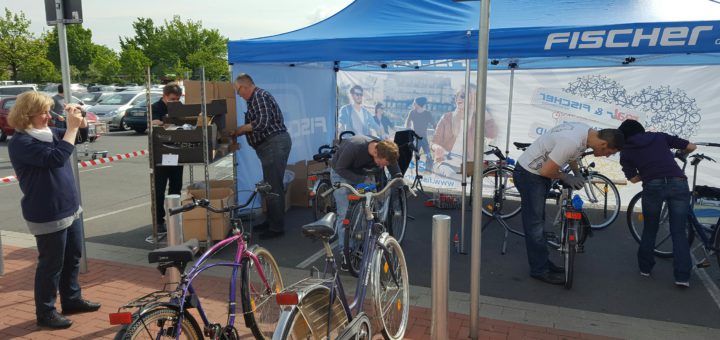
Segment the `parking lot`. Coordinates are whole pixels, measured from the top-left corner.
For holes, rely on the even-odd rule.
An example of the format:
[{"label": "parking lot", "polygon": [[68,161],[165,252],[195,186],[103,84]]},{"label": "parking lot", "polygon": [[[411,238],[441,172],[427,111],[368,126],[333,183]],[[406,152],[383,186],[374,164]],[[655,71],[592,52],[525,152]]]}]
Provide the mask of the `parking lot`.
[{"label": "parking lot", "polygon": [[[482,250],[481,291],[482,295],[560,307],[714,328],[720,332],[720,296],[716,287],[720,284],[720,272],[717,265],[694,275],[689,289],[681,290],[673,285],[671,260],[659,259],[651,279],[641,278],[636,267],[635,254],[637,246],[628,231],[623,213],[617,221],[605,230],[599,231],[586,243],[586,251],[576,258],[575,284],[570,291],[529,278],[523,240],[510,234],[507,254],[501,256],[502,228],[494,222],[482,233]],[[148,157],[136,157],[115,162],[80,169],[86,238],[89,242],[151,250],[153,246],[143,241],[151,231],[149,191]],[[430,286],[431,238],[431,218],[433,214],[448,214],[453,218],[453,233],[459,229],[460,210],[442,210],[424,207],[420,198],[409,200],[409,210],[416,220],[410,221],[403,245],[408,263],[412,286]],[[311,222],[311,211],[293,206],[288,213],[286,235],[282,238],[262,243],[264,247],[270,249],[283,268],[309,269],[320,264],[314,256],[321,248],[321,244],[304,239],[299,232],[300,225]],[[27,233],[19,208],[20,192],[17,183],[0,184],[0,229]],[[107,150],[110,155],[147,149],[147,136],[130,131],[110,133],[91,145],[93,149]],[[470,255],[452,253],[450,260],[450,290],[469,293],[470,279]],[[0,143],[0,177],[12,175],[13,171],[7,155],[7,143]],[[222,161],[212,165],[213,178],[231,176],[232,164]],[[202,177],[202,166],[194,166],[195,179]],[[520,223],[518,216],[507,223]],[[189,172],[185,171],[185,181],[189,183]],[[469,240],[465,250],[470,251]]]}]

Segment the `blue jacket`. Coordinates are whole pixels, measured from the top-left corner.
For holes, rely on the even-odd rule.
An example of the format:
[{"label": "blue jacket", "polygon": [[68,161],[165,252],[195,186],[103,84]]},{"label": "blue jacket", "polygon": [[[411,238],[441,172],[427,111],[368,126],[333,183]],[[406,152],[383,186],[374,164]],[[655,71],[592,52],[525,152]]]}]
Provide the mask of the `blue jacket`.
[{"label": "blue jacket", "polygon": [[9,156],[19,182],[20,188],[24,195],[21,201],[21,206],[24,219],[31,222],[40,223],[55,221],[71,216],[79,210],[79,199],[70,162],[70,157],[74,151],[74,146],[62,139],[65,133],[64,129],[51,128],[54,138],[52,143],[40,141],[23,132],[17,131],[10,141],[8,146]]},{"label": "blue jacket", "polygon": [[671,149],[686,149],[689,141],[678,137],[669,135],[661,132],[646,132],[640,134],[634,135],[628,139],[620,153],[620,163],[625,176],[629,179],[639,174],[643,182],[658,178],[667,177],[686,177],[677,163],[674,159],[674,155]]}]

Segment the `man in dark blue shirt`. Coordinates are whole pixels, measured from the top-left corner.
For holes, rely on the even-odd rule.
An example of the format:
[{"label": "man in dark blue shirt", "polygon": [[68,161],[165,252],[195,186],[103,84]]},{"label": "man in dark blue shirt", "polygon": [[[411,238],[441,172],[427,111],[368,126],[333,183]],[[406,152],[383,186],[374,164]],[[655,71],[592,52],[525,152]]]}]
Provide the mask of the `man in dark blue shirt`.
[{"label": "man in dark blue shirt", "polygon": [[281,109],[272,95],[268,92],[255,86],[253,79],[248,74],[239,74],[235,80],[234,86],[237,94],[247,102],[247,111],[245,115],[245,124],[237,128],[233,135],[237,136],[246,135],[249,145],[254,148],[262,165],[263,179],[272,186],[272,193],[265,197],[267,204],[267,221],[253,229],[262,232],[259,239],[268,239],[278,237],[284,234],[285,197],[283,180],[292,143],[286,127]]},{"label": "man in dark blue shirt", "polygon": [[[169,194],[173,194],[180,195],[182,189],[183,171],[183,166],[162,166],[156,164],[154,168],[155,202],[155,216],[157,228],[158,239],[165,238],[167,231],[165,221],[165,211],[164,206],[165,194],[166,188]],[[168,114],[167,102],[178,102],[182,94],[182,88],[176,84],[172,83],[164,86],[162,98],[151,105],[152,114],[152,125],[162,125],[164,117]],[[145,240],[150,243],[153,243],[153,236],[149,235]]]}]

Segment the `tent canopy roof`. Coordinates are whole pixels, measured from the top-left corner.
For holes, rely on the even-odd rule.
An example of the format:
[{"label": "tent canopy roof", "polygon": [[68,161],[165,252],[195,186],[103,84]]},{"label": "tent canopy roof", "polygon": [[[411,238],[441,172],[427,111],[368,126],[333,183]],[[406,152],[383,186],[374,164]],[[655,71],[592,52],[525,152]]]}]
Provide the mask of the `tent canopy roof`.
[{"label": "tent canopy roof", "polygon": [[[711,53],[720,51],[720,3],[704,0],[669,1],[665,0],[630,0],[621,2],[610,0],[563,2],[547,0],[495,0],[491,4],[490,58],[503,58],[691,53]],[[228,42],[229,63],[238,63],[406,60],[458,59],[475,59],[477,55],[477,28],[479,24],[480,2],[454,2],[450,0],[357,0],[330,18],[302,29],[269,37]]]}]

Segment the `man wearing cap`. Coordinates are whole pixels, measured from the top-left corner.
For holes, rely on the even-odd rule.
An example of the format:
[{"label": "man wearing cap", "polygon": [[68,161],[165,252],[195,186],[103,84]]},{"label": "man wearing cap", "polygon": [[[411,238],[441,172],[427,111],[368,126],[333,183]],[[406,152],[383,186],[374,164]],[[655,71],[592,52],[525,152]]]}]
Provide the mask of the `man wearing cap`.
[{"label": "man wearing cap", "polygon": [[418,136],[422,138],[418,142],[418,152],[422,150],[425,154],[426,160],[425,165],[425,169],[431,170],[433,165],[433,159],[430,152],[430,149],[427,137],[427,132],[428,128],[434,128],[434,122],[430,111],[426,110],[425,107],[427,103],[427,97],[416,97],[412,105],[412,109],[409,113],[404,126],[409,129],[413,129]]}]

